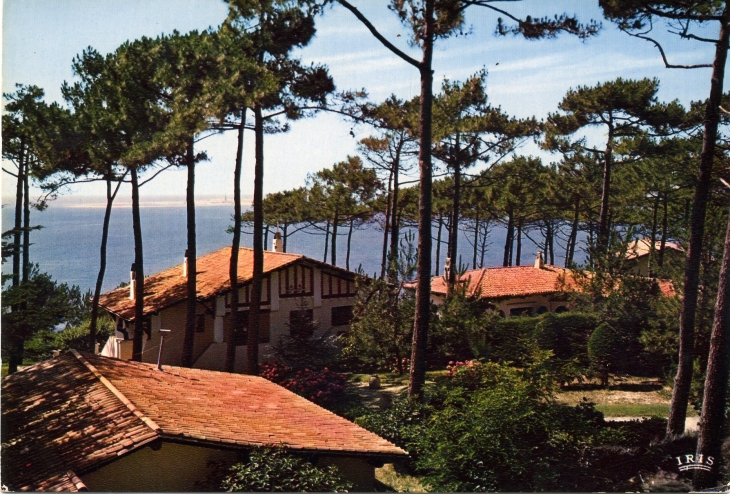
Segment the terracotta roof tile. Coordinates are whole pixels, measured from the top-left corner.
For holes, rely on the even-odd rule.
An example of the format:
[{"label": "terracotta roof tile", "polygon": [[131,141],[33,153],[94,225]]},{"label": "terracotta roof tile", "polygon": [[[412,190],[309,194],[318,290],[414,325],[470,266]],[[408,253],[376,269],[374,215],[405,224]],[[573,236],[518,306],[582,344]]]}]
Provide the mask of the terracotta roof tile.
[{"label": "terracotta roof tile", "polygon": [[[182,274],[182,263],[173,267],[145,277],[145,304],[144,313],[148,314],[182,301],[187,298],[187,279]],[[230,285],[229,270],[231,247],[226,247],[197,258],[197,289],[199,299],[206,299],[229,290]],[[134,319],[135,301],[129,298],[129,287],[122,287],[103,294],[100,299],[100,305],[109,311],[126,319]],[[301,255],[266,251],[264,255],[264,274],[271,272],[303,259],[313,261]],[[239,283],[243,284],[250,281],[253,275],[253,250],[241,247],[238,262]]]},{"label": "terracotta roof tile", "polygon": [[[496,298],[545,294],[568,291],[576,286],[569,270],[547,265],[540,269],[530,266],[501,267],[485,268],[465,272],[460,278],[460,283],[467,285],[467,293],[472,296],[478,295],[484,298]],[[431,278],[431,292],[438,294],[447,294],[447,285],[443,277],[439,276]]]},{"label": "terracotta roof tile", "polygon": [[5,378],[2,383],[3,445],[3,481],[15,490],[78,490],[79,485],[75,477],[107,460],[127,453],[159,437],[177,438],[188,441],[237,446],[269,445],[282,444],[292,449],[341,452],[362,455],[389,456],[406,454],[403,450],[374,434],[263,378],[243,375],[165,366],[164,372],[157,371],[154,365],[120,360],[71,351],[57,358],[34,365]]},{"label": "terracotta roof tile", "polygon": [[155,365],[84,355],[87,360],[145,415],[151,418],[160,428],[161,436],[181,436],[205,442],[249,445],[266,444],[283,444],[290,448],[306,450],[333,450],[364,454],[402,455],[404,451],[376,435],[261,377],[167,366],[164,372],[157,371]]},{"label": "terracotta roof tile", "polygon": [[4,422],[2,456],[3,482],[16,490],[79,490],[76,481],[69,476],[69,471],[79,472],[113,457],[124,447],[122,443],[131,439],[137,446],[158,436],[149,428],[72,354],[67,353],[57,358],[37,364],[6,377],[2,383],[2,414]]}]

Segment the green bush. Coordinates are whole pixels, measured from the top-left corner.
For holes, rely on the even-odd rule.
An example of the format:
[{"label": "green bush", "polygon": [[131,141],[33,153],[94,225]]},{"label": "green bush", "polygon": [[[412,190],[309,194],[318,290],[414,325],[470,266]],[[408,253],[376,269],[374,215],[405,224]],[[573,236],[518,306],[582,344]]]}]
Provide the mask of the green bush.
[{"label": "green bush", "polygon": [[490,324],[486,329],[485,350],[483,356],[494,362],[511,362],[518,366],[525,366],[529,361],[529,356],[536,350],[536,345],[532,337],[534,330],[540,319],[535,317],[525,316],[526,317],[495,318],[491,319]]},{"label": "green bush", "polygon": [[533,335],[539,347],[543,350],[549,350],[554,354],[550,362],[552,370],[560,382],[569,382],[576,378],[580,378],[588,370],[590,363],[587,350],[587,343],[590,336],[598,324],[598,318],[593,314],[577,312],[569,312],[561,314],[554,314],[550,313],[543,316],[536,326]]},{"label": "green bush", "polygon": [[608,387],[608,375],[611,368],[618,367],[624,346],[624,342],[621,334],[609,324],[604,322],[599,325],[594,331],[588,341],[588,353],[592,364],[601,374],[602,386]]},{"label": "green bush", "polygon": [[221,488],[228,492],[346,492],[352,485],[340,478],[335,467],[318,468],[308,461],[287,452],[281,447],[276,448],[261,448],[251,451],[248,463],[235,464],[221,484]]}]

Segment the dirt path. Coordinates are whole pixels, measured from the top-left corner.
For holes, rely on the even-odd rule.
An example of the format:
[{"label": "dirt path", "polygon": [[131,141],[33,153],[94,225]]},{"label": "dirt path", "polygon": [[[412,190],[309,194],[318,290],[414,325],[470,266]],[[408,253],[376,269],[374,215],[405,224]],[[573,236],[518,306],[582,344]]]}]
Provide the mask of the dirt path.
[{"label": "dirt path", "polygon": [[352,388],[355,392],[362,400],[365,407],[375,409],[385,408],[389,406],[397,396],[406,390],[407,386],[403,385],[387,384],[382,384],[380,388],[372,388],[366,383],[351,383]]},{"label": "dirt path", "polygon": [[[685,431],[690,432],[699,430],[699,417],[687,417],[685,424]],[[605,417],[605,421],[614,421],[621,422],[635,420],[639,420],[647,417],[640,417]]]}]

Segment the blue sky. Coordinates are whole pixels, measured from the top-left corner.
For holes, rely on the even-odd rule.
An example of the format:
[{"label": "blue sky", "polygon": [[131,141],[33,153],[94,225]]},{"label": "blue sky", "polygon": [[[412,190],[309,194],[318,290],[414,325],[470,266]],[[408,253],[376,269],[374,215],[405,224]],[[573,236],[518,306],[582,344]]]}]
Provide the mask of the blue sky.
[{"label": "blue sky", "polygon": [[[487,88],[490,102],[515,116],[546,118],[569,88],[612,80],[618,77],[630,78],[657,77],[660,81],[659,100],[679,99],[685,105],[694,100],[705,99],[709,93],[710,69],[680,70],[665,69],[657,50],[647,42],[629,37],[605,20],[600,35],[584,42],[566,35],[554,40],[532,41],[494,35],[497,15],[484,8],[471,7],[466,18],[471,34],[441,41],[434,52],[435,90],[444,78],[461,81],[484,67],[488,71]],[[63,81],[72,81],[71,60],[89,45],[106,54],[128,39],[218,26],[224,19],[228,8],[222,0],[5,0],[3,7],[3,92],[12,92],[16,83],[37,85],[45,89],[47,101],[61,101],[60,88]],[[294,53],[304,61],[328,65],[338,90],[365,88],[373,101],[381,101],[393,93],[403,99],[417,96],[419,89],[418,71],[389,52],[345,9],[335,5],[317,20],[317,35],[310,45]],[[265,137],[265,191],[269,192],[303,186],[307,175],[356,153],[357,140],[372,133],[367,127],[357,127],[337,116],[325,113],[293,123],[290,133]],[[198,165],[198,195],[231,196],[236,137],[232,134],[209,138],[200,143],[200,149],[207,151],[211,161]],[[527,0],[497,4],[518,16],[576,13],[581,20],[602,19],[596,0],[551,1]],[[408,31],[387,8],[387,0],[354,1],[388,39],[418,58],[418,52],[407,46]],[[713,46],[667,35],[663,26],[657,26],[657,34],[673,63],[703,63],[712,61]],[[184,201],[186,172],[182,170],[162,173],[142,189],[143,200],[165,195]],[[252,192],[252,134],[247,137],[242,191],[247,197]],[[103,196],[104,188],[100,183],[75,186],[68,192],[76,196]],[[3,204],[15,194],[12,180],[3,179]],[[535,153],[535,146],[528,144],[518,152],[526,154]],[[122,189],[121,197],[129,197],[129,191]],[[717,34],[708,29],[704,34],[713,37]]]}]

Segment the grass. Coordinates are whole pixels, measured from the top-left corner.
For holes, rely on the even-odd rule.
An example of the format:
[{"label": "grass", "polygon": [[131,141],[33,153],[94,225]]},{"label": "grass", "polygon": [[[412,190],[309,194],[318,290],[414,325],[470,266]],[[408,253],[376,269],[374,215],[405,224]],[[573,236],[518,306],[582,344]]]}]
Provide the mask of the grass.
[{"label": "grass", "polygon": [[[669,403],[665,404],[609,404],[597,405],[596,409],[601,412],[607,417],[654,417],[667,418],[669,411]],[[689,406],[687,410],[687,416],[690,417],[697,415],[693,407]]]},{"label": "grass", "polygon": [[419,478],[398,471],[393,464],[386,464],[381,468],[377,468],[375,471],[375,476],[378,481],[388,486],[398,492],[429,492],[420,481]]},{"label": "grass", "polygon": [[[391,385],[408,385],[409,375],[406,371],[401,375],[389,372],[378,372],[377,374],[380,378],[382,384]],[[348,375],[348,380],[353,383],[368,383],[372,374],[354,373]],[[445,376],[448,371],[444,370],[426,371],[426,381],[434,381]]]}]

